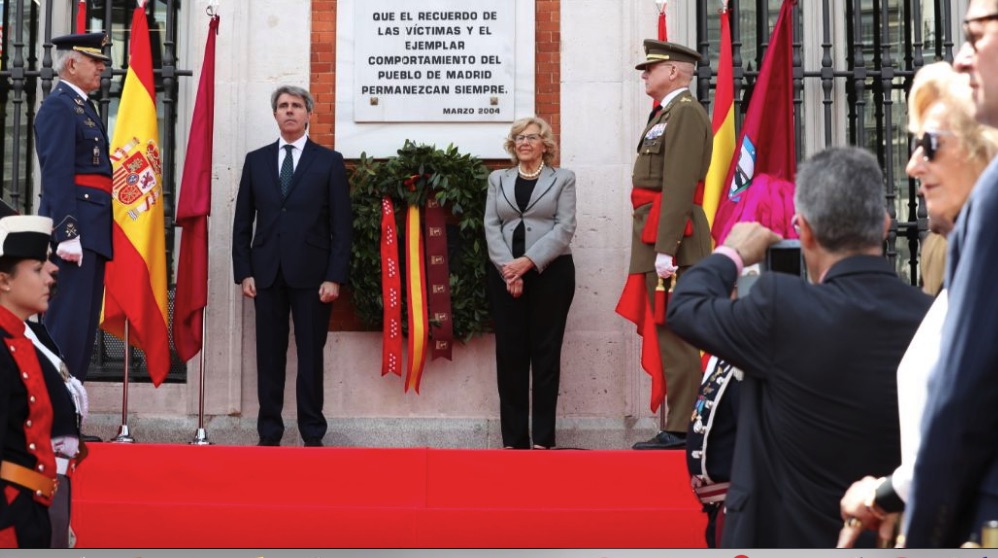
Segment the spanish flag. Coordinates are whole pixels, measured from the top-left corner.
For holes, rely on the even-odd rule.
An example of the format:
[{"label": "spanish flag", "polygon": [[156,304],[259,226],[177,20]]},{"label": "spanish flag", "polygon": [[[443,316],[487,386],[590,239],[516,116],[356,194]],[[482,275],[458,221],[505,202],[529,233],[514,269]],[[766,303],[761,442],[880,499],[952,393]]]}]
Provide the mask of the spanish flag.
[{"label": "spanish flag", "polygon": [[729,13],[726,4],[720,11],[720,46],[712,121],[713,135],[713,146],[711,162],[705,183],[703,206],[709,225],[713,226],[714,220],[721,198],[735,144],[735,127],[733,81],[732,43],[729,19]]},{"label": "spanish flag", "polygon": [[104,306],[101,323],[101,328],[123,339],[126,319],[129,327],[129,344],[144,351],[150,376],[157,387],[165,378],[170,367],[167,302],[167,276],[161,163],[149,31],[143,4],[145,0],[140,0],[133,14],[128,68],[110,149],[113,169],[113,246],[115,257],[106,267]]}]

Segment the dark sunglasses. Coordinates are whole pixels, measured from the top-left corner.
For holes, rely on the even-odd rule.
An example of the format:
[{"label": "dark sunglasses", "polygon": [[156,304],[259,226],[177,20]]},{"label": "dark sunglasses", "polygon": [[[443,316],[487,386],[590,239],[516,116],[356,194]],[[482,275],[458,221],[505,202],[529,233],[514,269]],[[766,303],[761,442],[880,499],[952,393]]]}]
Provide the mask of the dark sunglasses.
[{"label": "dark sunglasses", "polygon": [[921,137],[916,138],[912,146],[912,154],[921,146],[924,159],[929,162],[933,161],[940,146],[939,137],[947,134],[943,132],[933,132],[925,131]]},{"label": "dark sunglasses", "polygon": [[973,51],[977,53],[977,48],[976,44],[983,34],[981,29],[979,28],[975,30],[971,28],[971,23],[982,23],[994,20],[998,20],[998,13],[995,13],[964,20],[963,25],[964,39],[966,43],[970,45]]}]

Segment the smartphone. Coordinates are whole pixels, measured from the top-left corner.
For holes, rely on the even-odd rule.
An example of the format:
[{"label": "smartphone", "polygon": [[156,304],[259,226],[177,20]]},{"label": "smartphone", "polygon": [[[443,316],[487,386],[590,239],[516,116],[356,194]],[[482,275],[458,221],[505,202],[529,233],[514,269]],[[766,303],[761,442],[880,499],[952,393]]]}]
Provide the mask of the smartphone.
[{"label": "smartphone", "polygon": [[762,266],[762,271],[772,271],[793,274],[801,277],[805,276],[805,267],[803,261],[799,239],[791,239],[789,240],[782,240],[770,246],[767,250]]}]

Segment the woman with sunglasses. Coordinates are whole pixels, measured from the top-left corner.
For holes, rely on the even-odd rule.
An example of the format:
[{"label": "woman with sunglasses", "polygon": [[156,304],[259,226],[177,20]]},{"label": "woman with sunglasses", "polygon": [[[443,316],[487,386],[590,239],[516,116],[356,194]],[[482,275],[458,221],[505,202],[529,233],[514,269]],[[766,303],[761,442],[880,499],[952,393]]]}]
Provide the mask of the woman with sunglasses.
[{"label": "woman with sunglasses", "polygon": [[575,291],[575,268],[570,248],[576,225],[575,175],[571,170],[551,167],[557,151],[551,126],[541,118],[530,117],[514,121],[504,146],[516,166],[492,172],[489,177],[484,223],[491,264],[487,270],[487,286],[495,324],[497,377],[500,403],[500,421],[503,444],[506,449],[548,449],[555,446],[555,420],[560,377],[560,358],[567,318]]},{"label": "woman with sunglasses", "polygon": [[[976,181],[994,154],[995,131],[975,121],[970,98],[962,99],[964,93],[969,94],[966,75],[956,73],[948,63],[938,63],[924,67],[916,76],[910,95],[910,130],[915,136],[911,157],[906,168],[907,173],[920,182],[919,192],[924,198],[928,215],[929,233],[923,241],[921,251],[923,287],[928,294],[935,295],[941,291],[945,267],[946,237],[953,228],[957,215],[967,200]],[[952,84],[944,80],[954,79]]]},{"label": "woman with sunglasses", "polygon": [[[919,191],[924,198],[931,232],[937,235],[941,246],[923,245],[923,276],[939,273],[937,278],[925,277],[924,285],[942,284],[943,260],[926,265],[934,256],[926,251],[938,251],[944,259],[946,249],[944,237],[951,231],[979,176],[998,151],[998,130],[979,124],[974,115],[974,107],[967,75],[958,73],[946,62],[925,65],[916,75],[909,96],[909,130],[915,137],[912,153],[906,169],[908,175],[920,181]],[[917,331],[898,368],[898,391],[902,452],[902,463],[891,476],[878,479],[869,475],[853,484],[842,498],[841,510],[845,525],[840,536],[839,546],[850,546],[864,528],[879,529],[882,541],[892,540],[899,512],[903,510],[910,491],[915,459],[921,440],[921,420],[925,404],[927,379],[938,359],[941,331],[947,308],[947,293],[942,289]]]}]

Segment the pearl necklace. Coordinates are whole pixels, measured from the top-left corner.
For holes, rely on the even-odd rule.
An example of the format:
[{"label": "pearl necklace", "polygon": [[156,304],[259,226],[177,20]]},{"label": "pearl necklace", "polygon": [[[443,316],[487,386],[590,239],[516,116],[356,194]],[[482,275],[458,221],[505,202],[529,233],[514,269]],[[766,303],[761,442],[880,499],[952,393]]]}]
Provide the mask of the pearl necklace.
[{"label": "pearl necklace", "polygon": [[542,161],[538,167],[535,172],[531,173],[526,172],[523,168],[522,163],[518,165],[518,169],[520,174],[523,178],[529,179],[533,179],[537,178],[545,167],[545,163]]}]

